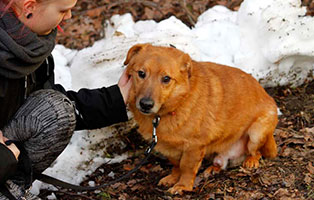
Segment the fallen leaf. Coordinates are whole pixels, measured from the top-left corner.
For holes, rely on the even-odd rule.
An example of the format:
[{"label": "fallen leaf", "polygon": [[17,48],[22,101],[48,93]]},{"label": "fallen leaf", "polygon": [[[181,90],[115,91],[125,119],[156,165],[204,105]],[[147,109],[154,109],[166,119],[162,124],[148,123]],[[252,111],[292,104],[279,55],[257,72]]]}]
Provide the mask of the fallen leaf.
[{"label": "fallen leaf", "polygon": [[130,189],[133,191],[139,190],[140,191],[145,189],[147,187],[145,185],[137,184],[132,187]]},{"label": "fallen leaf", "polygon": [[160,165],[158,165],[154,166],[151,170],[153,172],[158,172],[163,170]]},{"label": "fallen leaf", "polygon": [[98,7],[87,11],[86,14],[88,16],[92,18],[94,17],[98,17],[102,14],[101,13],[107,10],[107,7],[105,6],[100,6],[102,7]]},{"label": "fallen leaf", "polygon": [[224,200],[233,200],[235,199],[231,196],[224,196]]},{"label": "fallen leaf", "polygon": [[[239,171],[244,173],[245,174],[251,174],[252,172],[248,169],[241,167],[240,167]],[[239,172],[239,174],[240,174],[240,173]]]},{"label": "fallen leaf", "polygon": [[194,187],[198,187],[203,179],[198,176],[195,178],[194,185]]},{"label": "fallen leaf", "polygon": [[305,131],[308,133],[314,134],[314,127],[310,128],[305,128]]},{"label": "fallen leaf", "polygon": [[124,164],[123,167],[124,170],[129,171],[133,169],[135,167],[132,165],[128,164]]},{"label": "fallen leaf", "polygon": [[149,168],[148,170],[146,166],[142,166],[140,169],[140,171],[141,171],[148,174],[149,172]]},{"label": "fallen leaf", "polygon": [[304,182],[309,185],[312,181],[312,178],[310,173],[306,173],[305,175]]},{"label": "fallen leaf", "polygon": [[292,155],[294,151],[292,148],[286,147],[287,148],[283,149],[283,151],[281,155],[285,157],[290,157],[290,155]]},{"label": "fallen leaf", "polygon": [[289,177],[284,178],[283,183],[285,186],[285,187],[289,187],[288,188],[292,186],[294,186],[295,182],[295,176],[293,173],[288,176]]},{"label": "fallen leaf", "polygon": [[286,188],[281,188],[277,190],[274,194],[274,196],[283,197],[288,196],[289,192]]},{"label": "fallen leaf", "polygon": [[310,173],[310,174],[314,174],[314,168],[311,162],[309,162],[307,168]]},{"label": "fallen leaf", "polygon": [[137,180],[133,179],[129,181],[128,180],[127,184],[130,188],[131,187],[137,183]]}]

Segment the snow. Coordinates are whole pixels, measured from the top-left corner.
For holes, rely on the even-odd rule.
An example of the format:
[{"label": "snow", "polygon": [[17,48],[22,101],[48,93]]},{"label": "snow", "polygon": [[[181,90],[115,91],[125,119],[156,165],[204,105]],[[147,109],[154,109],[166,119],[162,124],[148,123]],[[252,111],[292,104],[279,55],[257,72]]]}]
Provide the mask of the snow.
[{"label": "snow", "polygon": [[[314,17],[305,16],[306,8],[301,6],[301,0],[245,0],[241,5],[239,11],[233,12],[222,6],[216,6],[203,13],[199,18],[195,26],[191,29],[173,16],[158,23],[150,20],[134,22],[130,14],[116,15],[106,22],[105,38],[97,42],[91,47],[79,51],[67,49],[58,44],[53,53],[56,64],[56,81],[62,84],[66,89],[77,90],[81,88],[95,88],[116,84],[124,68],[123,63],[129,48],[137,43],[149,43],[166,46],[173,45],[177,48],[189,54],[196,61],[209,61],[236,67],[254,76],[264,86],[291,85],[296,86],[302,84],[306,79],[313,78],[314,60]],[[124,144],[116,138],[116,135],[125,133],[135,126],[131,120],[130,122],[97,130],[75,132],[70,143],[63,153],[59,156],[53,165],[44,172],[52,176],[78,185],[101,164],[109,162],[121,162],[128,155],[117,155],[113,158],[106,158],[105,148],[109,141]],[[38,194],[40,188],[48,187],[37,180],[33,185],[32,193]],[[114,172],[110,173],[112,177]]]}]

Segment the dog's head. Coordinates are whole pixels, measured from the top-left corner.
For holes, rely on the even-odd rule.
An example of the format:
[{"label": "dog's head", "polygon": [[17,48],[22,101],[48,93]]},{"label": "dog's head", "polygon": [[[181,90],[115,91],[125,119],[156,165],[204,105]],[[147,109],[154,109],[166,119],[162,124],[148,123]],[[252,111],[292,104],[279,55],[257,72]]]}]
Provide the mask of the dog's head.
[{"label": "dog's head", "polygon": [[139,44],[134,46],[129,50],[124,64],[128,65],[127,70],[128,74],[133,77],[133,84],[130,93],[129,101],[131,109],[136,108],[142,113],[148,115],[153,114],[157,114],[161,115],[172,112],[174,111],[188,93],[190,88],[190,78],[192,71],[192,61],[190,56],[172,47],[159,47],[148,44]]}]

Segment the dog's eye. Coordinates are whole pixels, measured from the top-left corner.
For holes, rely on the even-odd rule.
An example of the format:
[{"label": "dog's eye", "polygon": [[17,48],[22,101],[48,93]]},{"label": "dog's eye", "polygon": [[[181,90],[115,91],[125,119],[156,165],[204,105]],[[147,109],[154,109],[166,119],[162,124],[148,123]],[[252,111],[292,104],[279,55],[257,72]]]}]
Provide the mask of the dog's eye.
[{"label": "dog's eye", "polygon": [[138,71],[138,76],[143,79],[146,77],[146,73],[143,71]]},{"label": "dog's eye", "polygon": [[164,76],[163,78],[162,76],[162,82],[165,83],[169,83],[171,79],[172,78],[168,76]]}]

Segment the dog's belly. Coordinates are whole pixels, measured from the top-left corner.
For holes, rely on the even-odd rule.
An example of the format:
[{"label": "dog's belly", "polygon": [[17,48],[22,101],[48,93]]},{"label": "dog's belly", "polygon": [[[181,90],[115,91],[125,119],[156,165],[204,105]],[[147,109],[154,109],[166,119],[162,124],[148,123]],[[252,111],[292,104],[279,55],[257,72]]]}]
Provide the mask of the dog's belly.
[{"label": "dog's belly", "polygon": [[231,148],[227,148],[223,151],[217,153],[219,154],[214,158],[213,164],[214,166],[218,166],[222,169],[226,169],[227,166],[229,161],[231,161],[234,163],[238,163],[243,161],[247,152],[247,148],[248,136],[245,134],[238,140],[229,147]]}]

